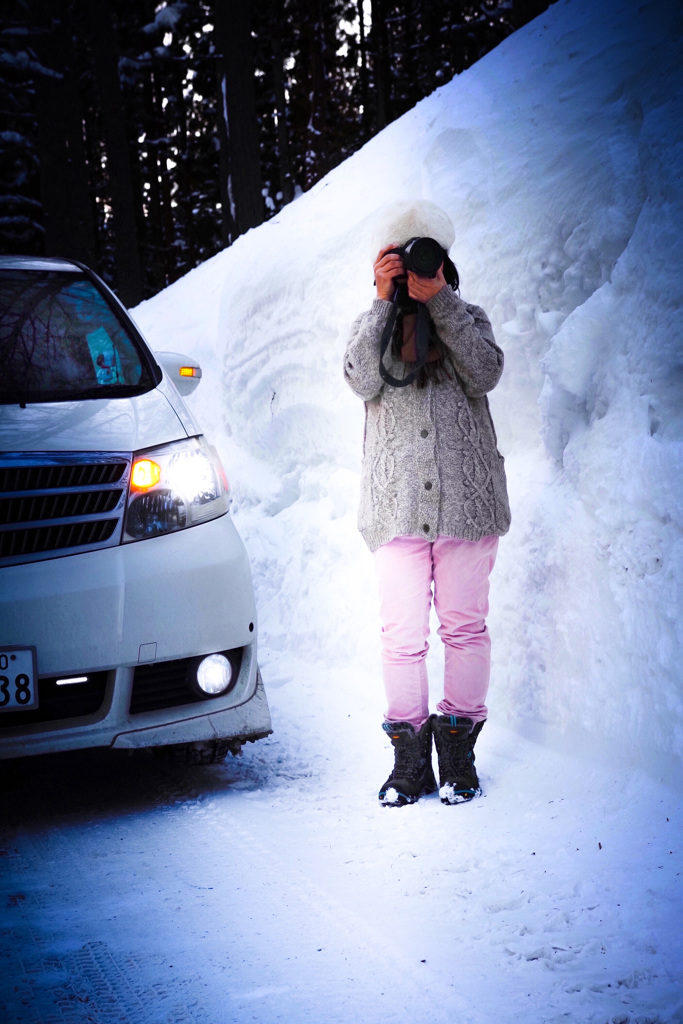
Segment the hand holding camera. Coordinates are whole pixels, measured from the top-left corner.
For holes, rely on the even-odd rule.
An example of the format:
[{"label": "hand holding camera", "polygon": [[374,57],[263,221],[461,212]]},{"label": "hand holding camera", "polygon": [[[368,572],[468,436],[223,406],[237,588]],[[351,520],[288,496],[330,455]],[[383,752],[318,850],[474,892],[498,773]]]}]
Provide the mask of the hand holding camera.
[{"label": "hand holding camera", "polygon": [[420,303],[426,303],[444,287],[447,283],[443,273],[443,268],[441,266],[433,277],[424,277],[412,271],[408,273],[407,285],[409,297]]},{"label": "hand holding camera", "polygon": [[393,301],[400,277],[405,280],[405,269],[402,260],[395,247],[389,246],[381,249],[373,266],[377,291],[377,298],[389,301]]},{"label": "hand holding camera", "polygon": [[405,284],[410,298],[417,302],[426,303],[447,283],[443,273],[444,249],[432,238],[412,238],[403,246],[391,246],[381,249],[374,265],[377,298],[394,301],[396,297],[398,285]]},{"label": "hand holding camera", "polygon": [[[430,316],[425,304],[448,283],[444,273],[444,261],[448,258],[446,252],[432,237],[416,237],[410,239],[402,246],[389,246],[381,249],[373,266],[378,298],[392,302],[392,309],[384,327],[380,343],[379,373],[384,382],[393,387],[406,387],[415,380],[428,360],[430,339]],[[402,378],[396,378],[384,364],[384,357],[390,345],[399,312],[403,318],[400,322],[404,330],[407,323],[405,317],[409,314],[414,316],[409,329],[414,335],[411,362],[415,363],[414,369]]]}]

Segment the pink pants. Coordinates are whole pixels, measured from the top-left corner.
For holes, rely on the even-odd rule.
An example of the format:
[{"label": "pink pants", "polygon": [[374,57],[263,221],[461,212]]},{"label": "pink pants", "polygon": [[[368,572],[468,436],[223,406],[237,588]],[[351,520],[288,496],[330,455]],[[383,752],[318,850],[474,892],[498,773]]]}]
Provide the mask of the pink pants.
[{"label": "pink pants", "polygon": [[378,578],[382,629],[382,670],[388,705],[386,715],[387,721],[408,721],[418,730],[429,715],[429,696],[426,661],[433,584],[434,605],[440,624],[438,632],[445,645],[444,698],[437,706],[438,713],[470,717],[475,723],[487,717],[486,699],[490,673],[490,640],[485,621],[488,610],[489,575],[496,559],[498,537],[490,536],[474,542],[439,535],[434,542],[404,535],[380,547],[374,554]]}]

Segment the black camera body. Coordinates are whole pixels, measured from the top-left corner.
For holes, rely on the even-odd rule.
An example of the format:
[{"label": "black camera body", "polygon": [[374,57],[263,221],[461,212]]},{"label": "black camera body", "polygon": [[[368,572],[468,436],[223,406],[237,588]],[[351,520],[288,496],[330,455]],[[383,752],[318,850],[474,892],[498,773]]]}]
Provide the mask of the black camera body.
[{"label": "black camera body", "polygon": [[406,272],[411,271],[423,277],[434,278],[444,261],[446,254],[443,248],[435,239],[428,237],[415,237],[408,240],[403,246],[388,250],[387,254],[394,253],[399,255],[403,261]]}]

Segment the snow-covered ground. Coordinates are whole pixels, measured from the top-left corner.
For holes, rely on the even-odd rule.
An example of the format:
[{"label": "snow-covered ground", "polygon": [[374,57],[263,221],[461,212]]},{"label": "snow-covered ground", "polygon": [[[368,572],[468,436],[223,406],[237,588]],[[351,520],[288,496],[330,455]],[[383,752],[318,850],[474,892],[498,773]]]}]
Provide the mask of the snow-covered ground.
[{"label": "snow-covered ground", "polygon": [[[681,328],[683,252],[683,25],[677,0],[559,0],[550,10],[394,124],[282,213],[133,312],[154,347],[198,355],[206,376],[190,403],[223,457],[233,490],[233,515],[250,552],[259,608],[261,665],[273,712],[275,734],[222,767],[174,773],[146,756],[80,755],[13,768],[0,824],[5,962],[0,1007],[8,1024],[131,1020],[140,1024],[354,1023],[670,1024],[683,1021],[681,859],[683,716],[680,578],[683,571]],[[382,708],[373,563],[355,527],[364,410],[342,381],[341,362],[349,322],[373,299],[370,237],[373,213],[385,201],[412,196],[432,198],[452,214],[463,297],[486,308],[506,355],[506,372],[490,401],[508,471],[514,520],[491,581],[493,667],[489,721],[476,748],[485,797],[466,806],[444,807],[433,797],[401,810],[380,809],[375,796],[392,759],[380,728]],[[436,699],[442,660],[436,641],[428,659]]]},{"label": "snow-covered ground", "polygon": [[294,678],[273,692],[277,734],[220,767],[170,771],[147,754],[81,753],[14,767],[0,825],[3,969],[0,981],[0,1019],[7,1024],[519,1024],[681,1024],[683,947],[680,936],[680,803],[672,792],[635,771],[588,768],[568,753],[553,753],[492,722],[478,743],[485,797],[466,806],[445,807],[435,797],[398,811],[379,807],[375,794],[389,758],[366,723],[380,712],[374,696],[348,704],[348,672],[288,660]]}]

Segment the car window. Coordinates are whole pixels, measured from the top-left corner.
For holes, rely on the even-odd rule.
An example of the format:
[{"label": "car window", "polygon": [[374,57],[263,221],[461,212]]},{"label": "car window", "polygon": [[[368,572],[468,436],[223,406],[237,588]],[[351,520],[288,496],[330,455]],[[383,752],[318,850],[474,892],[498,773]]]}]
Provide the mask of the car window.
[{"label": "car window", "polygon": [[104,297],[88,278],[68,272],[2,269],[0,280],[0,403],[72,400],[87,398],[124,397],[150,390],[154,383],[148,362],[135,340],[127,331]]}]

